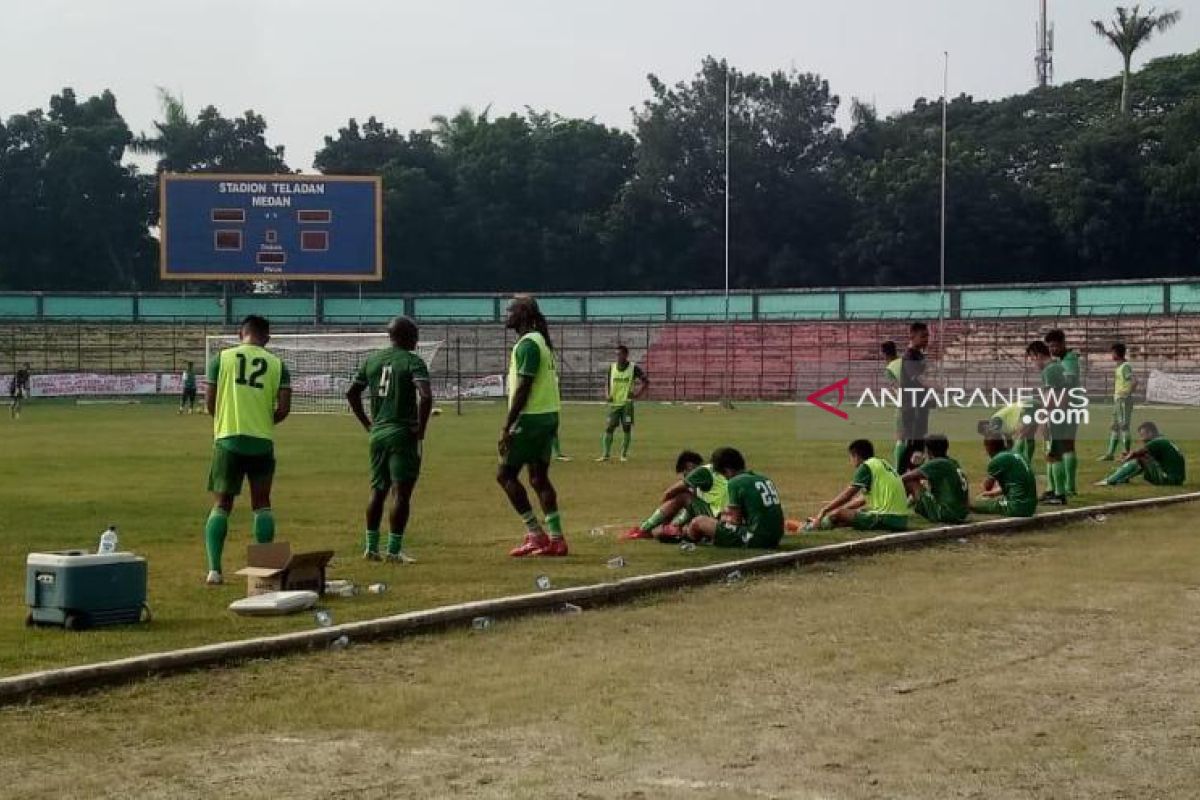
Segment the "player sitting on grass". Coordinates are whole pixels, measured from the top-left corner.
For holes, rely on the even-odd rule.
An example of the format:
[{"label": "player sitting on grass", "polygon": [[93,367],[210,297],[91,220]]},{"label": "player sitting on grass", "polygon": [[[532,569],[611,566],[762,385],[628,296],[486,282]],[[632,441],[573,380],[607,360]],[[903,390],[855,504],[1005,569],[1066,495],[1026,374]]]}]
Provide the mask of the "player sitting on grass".
[{"label": "player sitting on grass", "polygon": [[[370,354],[358,371],[346,397],[355,416],[369,435],[371,494],[366,510],[365,559],[379,561],[380,525],[388,491],[393,494],[386,559],[391,562],[410,563],[414,560],[402,550],[403,538],[410,513],[411,497],[420,473],[424,437],[433,402],[427,365],[415,351],[419,337],[418,327],[412,319],[400,315],[389,322],[388,331],[391,347]],[[363,402],[363,393],[370,389],[371,414],[368,418]]]},{"label": "player sitting on grass", "polygon": [[1186,481],[1186,465],[1184,455],[1175,444],[1161,434],[1154,422],[1147,421],[1138,426],[1138,434],[1144,446],[1126,454],[1120,467],[1105,479],[1097,482],[1095,486],[1113,486],[1127,483],[1135,476],[1141,474],[1149,484],[1164,486],[1180,486]]},{"label": "player sitting on grass", "polygon": [[274,427],[289,415],[291,406],[290,378],[286,365],[275,355],[264,349],[270,338],[268,320],[252,314],[242,321],[239,332],[241,344],[224,350],[212,359],[207,368],[206,407],[214,422],[214,447],[208,487],[215,500],[205,527],[205,539],[209,571],[205,582],[210,585],[222,584],[221,560],[228,527],[228,517],[245,478],[249,480],[253,513],[253,533],[256,544],[274,541],[275,526],[270,497],[276,463],[273,444]]},{"label": "player sitting on grass", "polygon": [[724,447],[714,451],[711,460],[712,472],[727,479],[727,499],[724,510],[719,518],[710,515],[698,516],[689,523],[684,533],[687,538],[699,542],[710,541],[718,547],[755,548],[772,549],[777,547],[784,534],[785,518],[778,491],[769,477],[747,470],[743,455],[734,448]]},{"label": "player sitting on grass", "polygon": [[826,530],[838,527],[849,527],[859,530],[876,530],[902,531],[907,529],[909,511],[904,483],[891,465],[884,460],[875,457],[873,444],[864,438],[851,442],[848,448],[850,462],[855,471],[850,484],[818,512],[804,527],[808,530]]},{"label": "player sitting on grass", "polygon": [[988,514],[998,514],[1014,517],[1029,517],[1035,514],[1037,503],[1037,488],[1036,479],[1028,462],[1021,454],[1008,450],[1003,439],[999,435],[990,434],[984,437],[984,446],[989,458],[981,494],[970,506],[972,512]]},{"label": "player sitting on grass", "polygon": [[954,524],[965,522],[969,511],[968,481],[958,462],[948,456],[949,442],[946,436],[932,433],[926,440],[928,459],[901,477],[912,502],[912,507],[914,511],[933,523]]},{"label": "player sitting on grass", "polygon": [[711,464],[704,464],[702,456],[695,452],[685,450],[676,458],[675,471],[679,479],[664,492],[660,507],[639,526],[626,531],[620,538],[625,539],[644,539],[655,538],[655,531],[660,529],[659,539],[666,542],[678,541],[683,535],[682,528],[694,518],[701,516],[716,517],[727,505],[727,479],[715,471]]}]

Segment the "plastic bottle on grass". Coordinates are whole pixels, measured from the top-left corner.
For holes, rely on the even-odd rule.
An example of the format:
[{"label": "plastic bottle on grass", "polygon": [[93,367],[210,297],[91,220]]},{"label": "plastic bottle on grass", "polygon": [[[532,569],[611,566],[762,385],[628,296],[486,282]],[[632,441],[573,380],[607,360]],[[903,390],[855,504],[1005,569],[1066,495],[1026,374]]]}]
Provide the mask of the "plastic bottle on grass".
[{"label": "plastic bottle on grass", "polygon": [[471,624],[472,629],[477,630],[485,630],[490,629],[493,625],[494,621],[491,617],[485,616],[480,616],[472,619]]},{"label": "plastic bottle on grass", "polygon": [[535,585],[540,590],[550,590],[552,583],[549,577],[545,575],[540,575],[535,578]]},{"label": "plastic bottle on grass", "polygon": [[117,527],[116,525],[110,524],[100,536],[97,553],[102,555],[116,552],[119,542]]},{"label": "plastic bottle on grass", "polygon": [[333,623],[333,616],[331,612],[326,609],[320,609],[315,612],[314,617],[316,624],[320,627],[330,627]]}]

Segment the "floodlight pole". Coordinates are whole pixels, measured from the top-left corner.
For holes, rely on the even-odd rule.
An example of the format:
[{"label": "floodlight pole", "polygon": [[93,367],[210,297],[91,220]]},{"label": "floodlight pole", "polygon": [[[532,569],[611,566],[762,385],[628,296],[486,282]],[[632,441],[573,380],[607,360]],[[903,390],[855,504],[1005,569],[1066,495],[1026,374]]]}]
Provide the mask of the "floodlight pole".
[{"label": "floodlight pole", "polygon": [[944,345],[943,325],[945,316],[946,294],[945,290],[946,276],[946,219],[947,197],[948,131],[948,90],[949,52],[944,51],[944,62],[942,116],[941,190],[940,235],[939,292],[938,328],[939,349]]},{"label": "floodlight pole", "polygon": [[725,65],[724,141],[725,158],[724,171],[724,333],[725,347],[723,377],[723,389],[722,406],[732,407],[730,381],[730,341],[732,334],[730,326],[730,83],[729,64],[726,58]]}]

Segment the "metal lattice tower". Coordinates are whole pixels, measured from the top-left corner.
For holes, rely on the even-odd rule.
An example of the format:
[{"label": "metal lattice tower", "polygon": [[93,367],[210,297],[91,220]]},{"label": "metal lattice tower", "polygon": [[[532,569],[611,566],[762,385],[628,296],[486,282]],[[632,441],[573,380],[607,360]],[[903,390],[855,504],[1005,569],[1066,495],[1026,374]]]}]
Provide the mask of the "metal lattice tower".
[{"label": "metal lattice tower", "polygon": [[1048,23],[1047,0],[1040,0],[1040,14],[1037,26],[1037,44],[1035,58],[1035,64],[1038,87],[1043,88],[1049,86],[1053,80],[1054,31],[1052,25]]}]

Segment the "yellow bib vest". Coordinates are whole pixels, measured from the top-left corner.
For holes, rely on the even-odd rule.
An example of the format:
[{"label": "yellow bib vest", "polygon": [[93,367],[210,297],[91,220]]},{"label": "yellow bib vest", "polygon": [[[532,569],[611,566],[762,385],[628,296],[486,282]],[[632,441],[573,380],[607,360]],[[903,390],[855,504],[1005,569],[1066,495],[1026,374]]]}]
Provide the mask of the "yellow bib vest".
[{"label": "yellow bib vest", "polygon": [[283,374],[283,363],[277,356],[256,345],[244,344],[222,351],[219,355],[219,368],[216,391],[216,412],[214,420],[214,438],[218,440],[236,436],[244,436],[273,441],[274,415]]},{"label": "yellow bib vest", "polygon": [[539,353],[538,367],[528,399],[521,414],[536,414],[559,413],[561,405],[554,353],[539,332],[534,331],[524,335],[514,346],[511,354],[508,375],[508,396],[510,409],[519,381],[516,354],[518,345],[529,339],[537,346]]},{"label": "yellow bib vest", "polygon": [[1114,399],[1122,399],[1132,396],[1132,391],[1133,377],[1131,365],[1127,362],[1122,362],[1115,368],[1114,387]]},{"label": "yellow bib vest", "polygon": [[620,369],[616,362],[610,365],[609,388],[610,404],[614,407],[623,407],[630,399],[635,373],[635,367],[633,362],[629,362],[624,370]]},{"label": "yellow bib vest", "polygon": [[871,474],[871,486],[866,492],[866,510],[877,513],[904,516],[909,513],[907,495],[902,481],[894,469],[886,462],[873,456],[864,462]]}]

